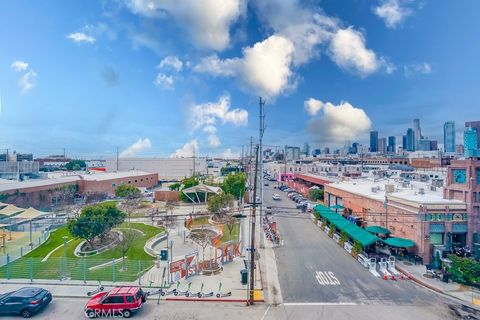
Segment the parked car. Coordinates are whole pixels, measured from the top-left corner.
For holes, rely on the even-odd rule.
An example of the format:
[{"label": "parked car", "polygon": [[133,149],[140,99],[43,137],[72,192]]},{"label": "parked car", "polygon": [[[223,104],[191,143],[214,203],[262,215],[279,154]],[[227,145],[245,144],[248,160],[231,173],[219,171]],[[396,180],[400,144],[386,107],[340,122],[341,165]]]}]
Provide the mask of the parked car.
[{"label": "parked car", "polygon": [[269,184],[270,183],[266,182],[265,181],[264,186],[269,186]]},{"label": "parked car", "polygon": [[272,195],[273,200],[281,200],[281,198],[279,194],[276,193]]},{"label": "parked car", "polygon": [[4,293],[0,295],[0,315],[20,315],[25,318],[30,318],[34,314],[46,307],[52,300],[52,296],[50,292],[42,288],[34,287],[25,287],[13,292]]},{"label": "parked car", "polygon": [[84,310],[87,317],[92,318],[99,316],[107,317],[122,316],[125,318],[129,318],[132,314],[140,309],[146,300],[146,296],[140,287],[130,287],[124,286],[126,287],[116,287],[108,292],[101,292],[91,297],[91,298],[87,303]]}]

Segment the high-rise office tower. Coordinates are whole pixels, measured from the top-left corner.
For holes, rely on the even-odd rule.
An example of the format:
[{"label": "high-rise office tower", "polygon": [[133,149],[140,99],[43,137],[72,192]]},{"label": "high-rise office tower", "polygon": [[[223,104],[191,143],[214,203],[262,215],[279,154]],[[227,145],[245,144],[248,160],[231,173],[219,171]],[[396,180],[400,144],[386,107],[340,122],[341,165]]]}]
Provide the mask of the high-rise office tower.
[{"label": "high-rise office tower", "polygon": [[478,145],[477,148],[480,149],[480,121],[470,121],[465,123],[465,128],[475,128],[477,131],[477,141]]},{"label": "high-rise office tower", "polygon": [[405,152],[407,149],[407,137],[408,136],[404,135],[402,137],[402,147]]},{"label": "high-rise office tower", "polygon": [[378,152],[378,131],[371,131],[370,134],[370,152]]},{"label": "high-rise office tower", "polygon": [[380,154],[385,154],[387,151],[387,139],[385,138],[379,138],[378,141],[378,148],[377,152],[382,153]]},{"label": "high-rise office tower", "polygon": [[396,152],[396,138],[393,136],[389,136],[388,139],[388,143],[387,152],[394,153]]},{"label": "high-rise office tower", "polygon": [[455,142],[456,144],[455,137],[455,122],[451,121],[449,121],[444,123],[444,152],[449,152],[454,153],[455,151]]},{"label": "high-rise office tower", "polygon": [[414,149],[417,150],[419,149],[419,143],[422,138],[420,124],[420,120],[418,119],[414,119],[413,122],[413,130],[415,135],[414,137],[415,141],[414,145]]},{"label": "high-rise office tower", "polygon": [[409,151],[415,151],[415,134],[414,129],[410,128],[408,128],[406,136],[406,150]]}]

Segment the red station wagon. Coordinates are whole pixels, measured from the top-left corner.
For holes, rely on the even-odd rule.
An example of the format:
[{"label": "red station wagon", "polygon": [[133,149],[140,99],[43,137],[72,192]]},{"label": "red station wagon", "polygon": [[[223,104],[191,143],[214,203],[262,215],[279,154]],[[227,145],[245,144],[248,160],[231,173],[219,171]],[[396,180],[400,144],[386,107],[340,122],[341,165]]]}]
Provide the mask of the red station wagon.
[{"label": "red station wagon", "polygon": [[91,297],[85,307],[85,313],[89,318],[102,317],[124,316],[124,318],[129,318],[136,311],[141,308],[146,299],[145,295],[141,288],[137,287],[117,287],[108,292],[101,292]]}]

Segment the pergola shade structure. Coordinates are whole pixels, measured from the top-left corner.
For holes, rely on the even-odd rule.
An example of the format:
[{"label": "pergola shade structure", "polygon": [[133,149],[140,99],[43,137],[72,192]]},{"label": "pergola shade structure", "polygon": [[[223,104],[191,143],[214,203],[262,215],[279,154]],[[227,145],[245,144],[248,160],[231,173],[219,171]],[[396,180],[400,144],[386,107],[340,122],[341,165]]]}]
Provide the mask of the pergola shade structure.
[{"label": "pergola shade structure", "polygon": [[[223,192],[223,190],[219,187],[211,186],[203,184],[200,184],[195,186],[188,188],[182,190],[183,194],[190,200],[194,203],[200,203],[200,199],[198,195],[198,193],[204,193],[205,195],[205,202],[207,202],[209,193],[219,194]],[[195,197],[193,199],[190,195],[195,193]]]}]

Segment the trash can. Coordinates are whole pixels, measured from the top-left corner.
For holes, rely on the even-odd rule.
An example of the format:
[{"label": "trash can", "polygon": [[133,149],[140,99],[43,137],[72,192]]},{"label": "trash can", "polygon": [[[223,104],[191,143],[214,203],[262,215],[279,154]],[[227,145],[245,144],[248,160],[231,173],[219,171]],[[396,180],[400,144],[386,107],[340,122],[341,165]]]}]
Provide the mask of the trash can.
[{"label": "trash can", "polygon": [[243,269],[240,271],[241,277],[241,284],[243,285],[247,285],[248,281],[248,271],[247,269]]}]

